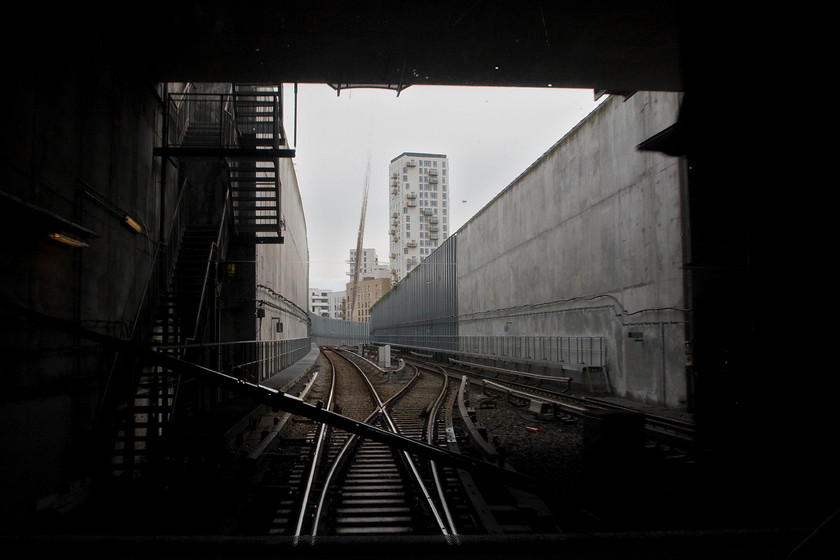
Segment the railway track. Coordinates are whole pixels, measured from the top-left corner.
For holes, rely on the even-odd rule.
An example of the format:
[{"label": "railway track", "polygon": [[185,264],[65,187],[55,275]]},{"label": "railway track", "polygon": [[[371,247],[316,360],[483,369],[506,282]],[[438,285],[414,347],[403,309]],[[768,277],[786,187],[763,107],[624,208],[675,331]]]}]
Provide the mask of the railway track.
[{"label": "railway track", "polygon": [[475,379],[490,391],[495,391],[521,399],[525,402],[531,401],[542,402],[554,407],[554,415],[562,414],[583,417],[595,410],[609,410],[633,412],[643,416],[649,439],[686,449],[691,448],[695,435],[694,423],[686,420],[624,406],[602,398],[571,394],[565,382],[557,383],[538,381],[539,385],[529,382],[528,374],[511,375],[503,374],[483,375],[481,371],[471,370],[459,367],[446,367],[450,375],[468,375],[471,379]]},{"label": "railway track", "polygon": [[[517,492],[484,475],[478,476],[449,464],[439,465],[433,460],[306,419],[287,419],[282,434],[264,454],[254,481],[255,495],[261,498],[253,516],[271,520],[253,523],[255,533],[300,537],[337,536],[435,535],[449,537],[466,534],[528,533],[538,530],[535,525],[529,526],[518,513]],[[410,365],[395,371],[381,371],[348,352],[321,349],[323,356],[329,359],[329,369],[310,382],[311,390],[305,399],[356,421],[462,455],[471,453],[457,420],[459,384],[438,368],[418,368]]]},{"label": "railway track", "polygon": [[[323,479],[319,480],[320,496],[315,510],[311,535],[449,534],[449,530],[419,473],[416,460],[407,453],[392,449],[381,443],[362,439],[354,435],[337,436],[333,434],[331,446],[336,452],[328,458]],[[387,373],[368,376],[350,361],[343,361],[328,351],[335,369],[338,382],[345,385],[336,392],[339,408],[346,412],[347,407],[353,407],[352,417],[361,419],[368,424],[400,434],[399,428],[389,412],[387,403],[408,391],[417,379],[398,379],[396,374]],[[361,418],[361,412],[369,408],[370,412],[365,418]]]}]

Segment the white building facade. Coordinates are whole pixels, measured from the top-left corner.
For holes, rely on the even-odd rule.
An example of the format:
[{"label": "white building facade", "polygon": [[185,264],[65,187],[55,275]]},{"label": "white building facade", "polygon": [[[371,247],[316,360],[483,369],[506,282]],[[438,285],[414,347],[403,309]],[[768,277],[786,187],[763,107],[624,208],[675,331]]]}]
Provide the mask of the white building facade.
[{"label": "white building facade", "polygon": [[[364,280],[366,278],[374,278],[376,270],[380,268],[377,255],[375,249],[371,248],[366,248],[361,251],[359,281]],[[351,249],[349,253],[349,259],[346,261],[350,268],[346,273],[352,283],[355,271],[356,255],[356,249]]]},{"label": "white building facade", "polygon": [[391,160],[389,171],[389,227],[390,255],[392,282],[397,282],[422,261],[449,236],[449,163],[446,155],[438,154],[405,152]]},{"label": "white building facade", "polygon": [[344,319],[344,311],[346,295],[346,291],[341,291],[337,292],[333,291],[328,293],[329,303],[329,318],[334,319]]},{"label": "white building facade", "polygon": [[309,311],[319,316],[329,318],[330,316],[330,290],[323,290],[314,288],[309,290]]}]

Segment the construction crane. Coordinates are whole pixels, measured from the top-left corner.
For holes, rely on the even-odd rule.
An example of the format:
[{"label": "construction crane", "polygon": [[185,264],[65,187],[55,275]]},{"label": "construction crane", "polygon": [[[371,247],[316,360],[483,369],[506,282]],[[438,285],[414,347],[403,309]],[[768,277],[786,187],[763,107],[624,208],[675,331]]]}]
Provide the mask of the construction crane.
[{"label": "construction crane", "polygon": [[368,158],[365,179],[362,203],[360,223],[358,232],[355,258],[354,273],[350,300],[351,306],[349,319],[353,320],[356,304],[357,287],[359,280],[362,252],[367,202],[369,186],[371,162],[370,152]]}]

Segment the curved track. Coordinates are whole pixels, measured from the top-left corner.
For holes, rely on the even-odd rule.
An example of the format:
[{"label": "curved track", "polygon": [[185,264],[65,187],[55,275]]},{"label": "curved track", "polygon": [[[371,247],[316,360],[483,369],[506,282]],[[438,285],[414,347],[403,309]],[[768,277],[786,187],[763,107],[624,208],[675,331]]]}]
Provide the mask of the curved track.
[{"label": "curved track", "polygon": [[[299,537],[373,535],[436,535],[450,538],[458,535],[542,532],[546,526],[546,516],[540,516],[539,524],[523,522],[522,502],[529,513],[534,510],[532,496],[523,501],[520,493],[503,485],[497,477],[501,463],[490,474],[479,468],[437,464],[434,460],[304,418],[284,418],[282,431],[272,446],[263,451],[253,478],[259,504],[251,515],[269,520],[255,519],[252,530],[258,533]],[[302,398],[362,424],[379,428],[462,457],[486,465],[499,459],[477,456],[464,427],[469,421],[462,380],[451,376],[441,367],[408,365],[384,371],[349,351],[322,348],[321,370],[315,378],[305,381],[311,389]]]}]

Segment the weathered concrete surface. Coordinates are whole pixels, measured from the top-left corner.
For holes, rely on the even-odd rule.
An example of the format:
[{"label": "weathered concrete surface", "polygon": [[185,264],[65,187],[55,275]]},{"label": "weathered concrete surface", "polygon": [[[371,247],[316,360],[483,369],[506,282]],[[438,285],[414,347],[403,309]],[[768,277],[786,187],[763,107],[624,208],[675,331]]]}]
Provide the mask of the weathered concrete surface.
[{"label": "weathered concrete surface", "polygon": [[548,151],[459,231],[458,271],[459,335],[528,336],[605,336],[610,384],[614,394],[673,407],[682,406],[686,398],[682,229],[680,159],[636,150],[638,144],[676,121],[680,95],[668,93],[638,93],[627,99],[611,97]]},{"label": "weathered concrete surface", "polygon": [[[258,244],[256,248],[256,299],[267,302],[265,318],[258,323],[259,340],[278,340],[308,338],[308,293],[309,267],[307,229],[302,202],[292,160],[281,158],[278,171],[281,184],[281,214],[285,221],[284,244]],[[277,332],[276,325],[279,320],[283,326],[282,332]]]}]

